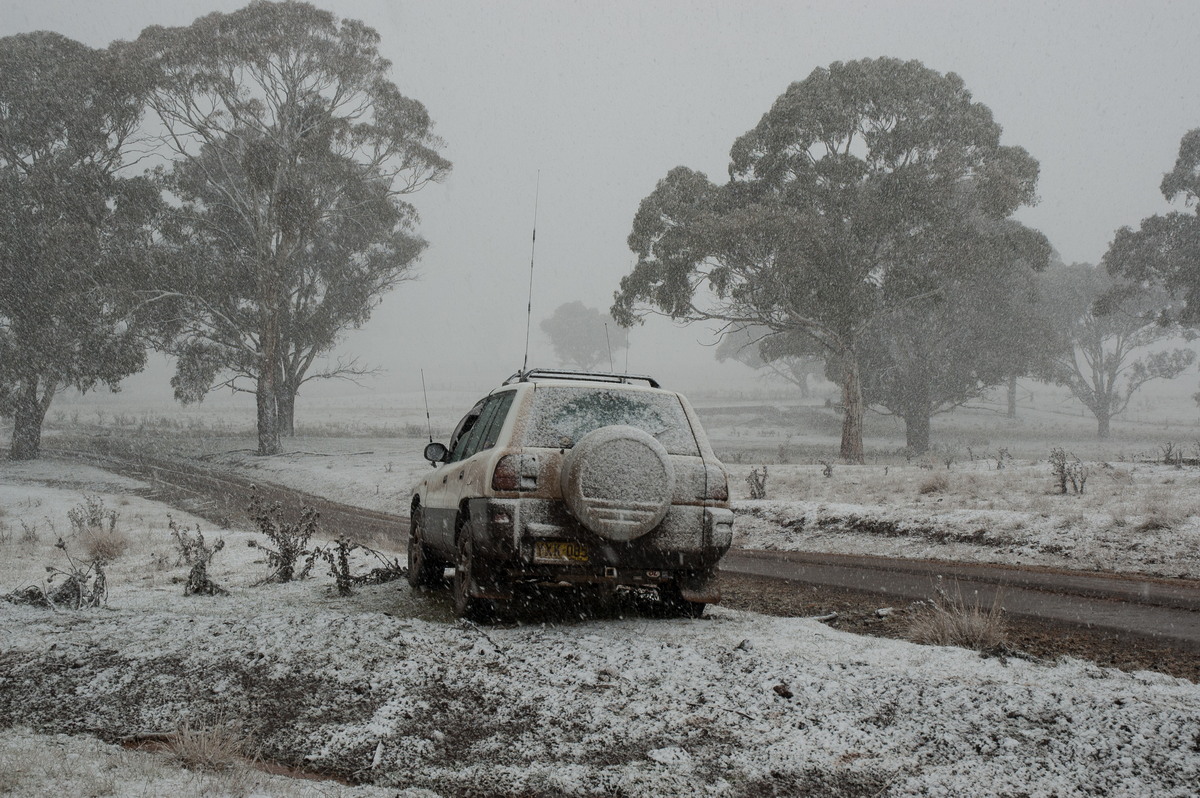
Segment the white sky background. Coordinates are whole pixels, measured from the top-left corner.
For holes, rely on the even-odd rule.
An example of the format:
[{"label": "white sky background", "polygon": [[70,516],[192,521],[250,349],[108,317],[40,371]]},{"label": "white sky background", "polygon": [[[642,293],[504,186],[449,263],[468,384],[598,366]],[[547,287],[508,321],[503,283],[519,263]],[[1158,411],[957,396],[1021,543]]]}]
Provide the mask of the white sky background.
[{"label": "white sky background", "polygon": [[[1040,204],[1019,217],[1045,233],[1066,261],[1098,261],[1116,229],[1168,208],[1157,185],[1173,164],[1182,134],[1200,125],[1200,78],[1193,61],[1200,48],[1200,2],[975,3],[971,2],[386,2],[382,0],[327,0],[315,4],[376,28],[400,90],[427,105],[455,168],[447,181],[413,195],[430,247],[420,265],[421,277],[386,297],[364,329],[347,334],[342,350],[386,369],[367,388],[382,392],[419,390],[419,367],[432,384],[489,388],[522,364],[535,184],[541,173],[530,364],[554,365],[553,352],[537,325],[561,303],[576,300],[604,309],[634,261],[625,243],[638,203],[673,166],[687,165],[723,182],[733,141],[756,123],[789,84],[834,61],[883,56],[918,59],[937,71],[958,73],[1004,128],[1003,143],[1024,146],[1041,163]],[[212,10],[234,11],[246,2],[0,0],[0,35],[48,28],[97,47],[136,36],[147,24],[183,25]],[[632,331],[629,368],[688,389],[705,386],[715,366],[707,328],[676,329],[660,321]],[[162,367],[126,382],[132,390],[170,394]],[[743,366],[722,367],[724,375],[751,375]],[[320,392],[361,390],[341,382]]]}]

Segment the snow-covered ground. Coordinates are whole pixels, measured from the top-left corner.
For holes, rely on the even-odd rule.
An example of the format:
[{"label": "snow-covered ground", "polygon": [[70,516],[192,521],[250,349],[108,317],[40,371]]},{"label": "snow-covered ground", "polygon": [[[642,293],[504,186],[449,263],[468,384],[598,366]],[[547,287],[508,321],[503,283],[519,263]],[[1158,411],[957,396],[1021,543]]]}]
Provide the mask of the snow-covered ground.
[{"label": "snow-covered ground", "polygon": [[1100,571],[1129,572],[1163,577],[1200,579],[1200,519],[1194,516],[1178,520],[1176,526],[1141,526],[1140,520],[1115,524],[1107,514],[1054,515],[1006,510],[938,510],[888,506],[797,501],[741,501],[735,505],[735,544],[742,548],[875,555],[892,557],[1033,565]]},{"label": "snow-covered ground", "polygon": [[[126,753],[63,733],[120,737],[233,718],[259,746],[262,757],[354,774],[381,787],[427,789],[437,794],[656,795],[842,794],[847,795],[1193,795],[1200,780],[1200,685],[1152,673],[1127,674],[1077,661],[1038,663],[840,633],[811,620],[774,618],[719,609],[703,620],[663,619],[644,614],[578,621],[567,613],[530,626],[484,628],[452,621],[444,593],[412,594],[404,582],[359,587],[348,599],[334,596],[324,575],[300,583],[254,586],[267,570],[246,529],[219,530],[138,495],[136,482],[72,465],[0,463],[0,593],[42,581],[46,564],[62,564],[57,535],[78,553],[66,514],[90,493],[118,512],[128,551],[110,566],[108,606],[74,613],[0,603],[0,717],[10,729],[0,739],[0,788],[17,795],[57,794],[86,768],[114,776],[77,794],[309,795],[315,787],[252,774],[219,779],[176,771],[162,755]],[[209,574],[232,595],[185,598],[167,527],[168,514],[184,525],[200,524],[210,541],[226,539]],[[319,795],[395,795],[322,783]]]}]

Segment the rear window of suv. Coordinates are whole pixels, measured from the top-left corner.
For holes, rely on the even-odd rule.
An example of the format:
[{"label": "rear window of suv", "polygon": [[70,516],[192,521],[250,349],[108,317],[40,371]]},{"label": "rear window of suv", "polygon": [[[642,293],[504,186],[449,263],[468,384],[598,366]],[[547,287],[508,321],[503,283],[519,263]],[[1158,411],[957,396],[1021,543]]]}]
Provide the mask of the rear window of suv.
[{"label": "rear window of suv", "polygon": [[593,430],[610,425],[628,425],[644,430],[659,441],[670,454],[699,456],[699,448],[679,399],[671,393],[602,389],[592,387],[540,386],[534,390],[533,401],[523,440],[523,446],[545,448],[572,448],[577,441]]}]

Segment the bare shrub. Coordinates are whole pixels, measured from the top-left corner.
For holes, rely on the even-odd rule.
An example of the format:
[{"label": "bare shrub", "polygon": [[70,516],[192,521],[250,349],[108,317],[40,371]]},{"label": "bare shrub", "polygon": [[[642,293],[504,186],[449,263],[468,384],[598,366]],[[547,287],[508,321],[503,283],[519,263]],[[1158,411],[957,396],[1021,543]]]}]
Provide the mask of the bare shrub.
[{"label": "bare shrub", "polygon": [[207,544],[197,523],[194,536],[184,527],[179,526],[173,518],[169,518],[169,525],[179,555],[177,562],[191,567],[184,591],[184,595],[228,595],[228,591],[222,588],[210,579],[207,573],[207,569],[216,553],[224,547],[224,540],[220,539],[213,545]]},{"label": "bare shrub", "polygon": [[1013,459],[1007,448],[999,448],[992,457],[995,463],[996,470],[1003,470],[1006,462],[1011,462]]},{"label": "bare shrub", "polygon": [[37,531],[37,522],[31,522],[22,519],[20,522],[22,529],[22,534],[19,541],[24,544],[33,544],[38,542],[40,537]]},{"label": "bare shrub", "polygon": [[910,616],[907,631],[907,637],[915,642],[934,645],[952,645],[985,652],[1004,650],[1007,646],[1007,625],[997,595],[990,608],[984,608],[977,601],[969,603],[964,599],[959,584],[955,583],[952,596],[945,590],[940,576],[936,585],[934,598],[922,603]]},{"label": "bare shrub", "polygon": [[949,489],[949,479],[944,473],[936,472],[926,478],[920,485],[918,489],[919,494],[923,495],[944,492]]},{"label": "bare shrub", "polygon": [[[266,536],[274,549],[253,540],[249,541],[250,546],[264,551],[272,573],[259,583],[277,582],[283,583],[307,576],[314,554],[308,547],[309,541],[319,528],[319,512],[307,505],[301,508],[299,519],[294,521],[285,519],[282,505],[277,501],[267,505],[254,490],[248,508],[248,512],[262,534]],[[297,576],[296,567],[302,557],[308,557],[308,562]]]},{"label": "bare shrub", "polygon": [[66,569],[46,565],[48,576],[44,586],[32,585],[23,590],[13,592],[3,597],[11,603],[25,604],[53,609],[63,608],[76,610],[101,606],[107,600],[107,578],[103,568],[103,560],[95,559],[87,563],[75,560],[70,554],[64,541],[60,538],[56,544],[67,559]]},{"label": "bare shrub", "polygon": [[750,474],[746,479],[750,492],[750,499],[766,499],[766,484],[768,476],[767,467],[764,465],[760,474],[757,468],[753,468]]},{"label": "bare shrub", "polygon": [[91,531],[107,531],[111,532],[115,529],[119,514],[114,510],[106,507],[102,497],[95,494],[84,494],[84,502],[73,507],[67,513],[74,534],[79,534]]},{"label": "bare shrub", "polygon": [[[325,546],[315,548],[308,556],[304,571],[309,571],[315,560],[319,558],[326,562],[330,576],[334,578],[337,594],[344,597],[352,595],[352,585],[381,584],[403,578],[407,573],[407,565],[394,558],[389,559],[377,550],[353,541],[343,535]],[[371,555],[380,563],[365,574],[355,575],[350,572],[350,554],[355,551],[361,551]]]},{"label": "bare shrub", "polygon": [[345,597],[352,594],[351,586],[353,578],[350,572],[349,557],[351,552],[361,546],[344,536],[340,536],[330,544],[316,550],[313,556],[319,556],[326,561],[330,574],[334,579],[338,595]]},{"label": "bare shrub", "polygon": [[1169,441],[1159,447],[1162,456],[1161,460],[1164,465],[1172,465],[1178,469],[1182,468],[1184,452],[1182,446],[1177,446],[1173,441]]},{"label": "bare shrub", "polygon": [[1068,484],[1075,495],[1083,495],[1090,472],[1086,465],[1076,456],[1056,447],[1052,448],[1049,458],[1049,462],[1060,493],[1064,495],[1068,493]]},{"label": "bare shrub", "polygon": [[175,732],[166,737],[164,747],[183,767],[194,770],[215,771],[229,771],[250,757],[250,744],[248,738],[236,728],[234,723],[219,717],[213,724],[198,727],[185,720],[179,724]]}]

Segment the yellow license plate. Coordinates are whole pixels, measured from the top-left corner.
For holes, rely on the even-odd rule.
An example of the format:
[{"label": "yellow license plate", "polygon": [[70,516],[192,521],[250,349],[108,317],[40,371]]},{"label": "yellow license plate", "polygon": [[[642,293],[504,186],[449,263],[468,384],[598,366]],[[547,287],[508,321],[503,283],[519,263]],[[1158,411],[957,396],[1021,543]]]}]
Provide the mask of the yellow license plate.
[{"label": "yellow license plate", "polygon": [[534,541],[534,558],[536,562],[553,563],[585,563],[589,560],[587,547],[581,543],[570,541]]}]

